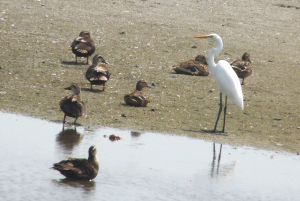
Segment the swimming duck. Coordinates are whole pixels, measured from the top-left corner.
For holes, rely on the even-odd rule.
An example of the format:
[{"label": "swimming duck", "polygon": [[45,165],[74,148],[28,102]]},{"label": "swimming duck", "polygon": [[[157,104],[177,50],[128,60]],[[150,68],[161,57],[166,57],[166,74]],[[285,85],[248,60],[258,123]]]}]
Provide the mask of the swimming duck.
[{"label": "swimming duck", "polygon": [[88,151],[89,156],[88,159],[76,158],[70,158],[67,160],[63,160],[58,163],[55,163],[52,168],[53,169],[57,170],[63,175],[68,178],[75,179],[91,180],[95,178],[97,176],[99,168],[99,162],[96,155],[97,154],[97,150],[96,146],[91,146]]},{"label": "swimming duck", "polygon": [[76,118],[74,122],[74,124],[75,124],[78,117],[83,116],[85,119],[87,116],[87,114],[84,103],[79,95],[80,91],[80,87],[76,84],[73,84],[69,87],[63,88],[66,90],[70,90],[74,93],[72,94],[71,94],[62,99],[59,104],[61,109],[64,113],[64,116],[63,123],[65,123],[65,120],[66,116]]},{"label": "swimming duck", "polygon": [[124,102],[125,100],[126,104],[137,107],[145,107],[149,102],[149,96],[141,90],[145,87],[149,87],[150,88],[153,86],[148,85],[145,81],[141,80],[139,81],[138,81],[136,85],[136,89],[127,93],[124,97]]},{"label": "swimming duck", "polygon": [[173,67],[173,69],[176,73],[181,74],[193,75],[202,76],[207,76],[209,75],[209,71],[207,62],[205,56],[201,55],[199,55],[194,59],[196,60],[191,60],[183,62],[178,65]]},{"label": "swimming duck", "polygon": [[231,65],[233,69],[236,73],[238,76],[238,77],[243,79],[242,84],[243,86],[244,84],[244,79],[252,74],[252,69],[253,71],[251,64],[250,58],[250,54],[248,54],[247,52],[243,54],[242,59],[243,60],[237,60],[231,63]]},{"label": "swimming duck", "polygon": [[77,64],[77,57],[87,57],[87,61],[86,64],[89,64],[88,60],[91,55],[95,52],[95,45],[94,41],[90,36],[90,32],[88,31],[81,31],[79,35],[79,37],[75,38],[70,47],[71,47],[72,51],[75,55],[76,62]]},{"label": "swimming duck", "polygon": [[[109,91],[105,90],[105,84],[109,79],[110,78],[110,74],[108,70],[107,69],[105,64],[107,64],[109,63],[105,61],[102,56],[98,55],[95,55],[93,59],[93,64],[87,69],[86,74],[86,79],[90,82],[91,86],[91,91],[92,89],[92,85],[103,85],[103,91],[107,92]],[[100,59],[101,63],[102,64],[98,64]]]}]

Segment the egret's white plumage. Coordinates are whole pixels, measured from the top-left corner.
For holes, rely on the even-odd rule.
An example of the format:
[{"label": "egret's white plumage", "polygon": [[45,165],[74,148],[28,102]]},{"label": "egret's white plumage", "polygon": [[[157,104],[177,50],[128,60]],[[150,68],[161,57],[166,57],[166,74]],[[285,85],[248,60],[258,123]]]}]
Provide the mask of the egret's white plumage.
[{"label": "egret's white plumage", "polygon": [[208,57],[208,66],[211,73],[213,75],[217,82],[220,93],[220,105],[219,112],[215,126],[214,131],[215,133],[220,114],[222,110],[222,94],[226,95],[225,99],[224,118],[223,128],[222,132],[226,131],[225,130],[225,121],[227,105],[227,95],[230,99],[230,100],[242,110],[244,109],[243,100],[243,95],[241,85],[239,81],[238,77],[228,62],[224,60],[220,60],[217,64],[214,61],[214,54],[218,53],[222,50],[223,46],[222,40],[220,36],[216,34],[209,34],[211,35],[200,36],[196,36],[196,38],[206,38],[214,40],[217,44],[217,47],[213,47],[213,48],[209,50]]}]

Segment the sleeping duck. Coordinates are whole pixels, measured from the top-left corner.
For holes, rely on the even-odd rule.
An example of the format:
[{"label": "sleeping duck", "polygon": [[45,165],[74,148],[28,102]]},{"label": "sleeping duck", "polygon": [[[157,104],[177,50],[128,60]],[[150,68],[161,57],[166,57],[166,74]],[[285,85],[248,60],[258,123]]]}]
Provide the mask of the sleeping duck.
[{"label": "sleeping duck", "polygon": [[95,45],[94,41],[90,36],[90,32],[86,31],[81,31],[79,35],[79,37],[75,38],[70,47],[71,47],[72,51],[75,55],[76,62],[77,64],[77,57],[87,57],[87,61],[86,63],[88,66],[89,62],[88,63],[89,56],[91,56],[95,51]]},{"label": "sleeping duck", "polygon": [[145,107],[149,102],[149,96],[141,90],[145,87],[149,87],[149,88],[153,87],[149,85],[143,80],[139,80],[136,85],[136,89],[127,93],[124,97],[124,102],[125,100],[126,104],[137,107]]},{"label": "sleeping duck", "polygon": [[[105,85],[107,81],[108,81],[110,77],[110,73],[107,68],[105,64],[107,64],[109,63],[105,61],[102,56],[98,55],[95,55],[93,59],[93,64],[87,69],[86,74],[86,79],[90,82],[91,86],[91,91],[92,89],[92,85],[103,85],[103,91],[107,92],[109,91],[105,90]],[[99,62],[99,61],[101,61],[100,65]]]},{"label": "sleeping duck", "polygon": [[243,54],[242,59],[243,60],[237,60],[231,63],[231,65],[233,69],[236,73],[238,76],[238,77],[243,79],[242,84],[243,86],[244,84],[244,79],[252,74],[253,69],[252,68],[250,58],[250,54],[248,54],[247,52]]},{"label": "sleeping duck", "polygon": [[196,60],[191,60],[183,62],[178,65],[173,67],[173,69],[176,73],[181,74],[194,75],[201,76],[205,76],[209,75],[209,71],[207,62],[205,56],[201,55],[199,55],[194,59]]},{"label": "sleeping duck", "polygon": [[75,124],[78,117],[83,116],[85,119],[87,116],[87,114],[84,103],[79,95],[80,91],[80,87],[77,84],[73,84],[69,87],[63,88],[66,90],[70,90],[74,93],[72,94],[71,94],[62,99],[59,104],[61,109],[64,113],[64,116],[63,123],[65,123],[66,116],[75,118],[74,124]]},{"label": "sleeping duck", "polygon": [[99,168],[99,163],[96,154],[97,154],[97,150],[96,146],[91,146],[88,151],[89,156],[88,159],[76,158],[70,158],[67,160],[63,160],[58,163],[55,163],[52,168],[52,169],[57,170],[63,175],[68,178],[74,179],[91,180],[95,178],[97,176]]}]

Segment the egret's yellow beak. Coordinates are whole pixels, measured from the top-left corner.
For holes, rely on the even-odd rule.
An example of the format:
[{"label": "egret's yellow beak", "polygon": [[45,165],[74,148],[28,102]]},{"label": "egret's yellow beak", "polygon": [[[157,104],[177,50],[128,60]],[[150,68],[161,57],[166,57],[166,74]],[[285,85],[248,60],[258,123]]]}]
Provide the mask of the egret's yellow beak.
[{"label": "egret's yellow beak", "polygon": [[209,35],[205,35],[201,36],[196,36],[193,38],[207,38],[211,36]]}]

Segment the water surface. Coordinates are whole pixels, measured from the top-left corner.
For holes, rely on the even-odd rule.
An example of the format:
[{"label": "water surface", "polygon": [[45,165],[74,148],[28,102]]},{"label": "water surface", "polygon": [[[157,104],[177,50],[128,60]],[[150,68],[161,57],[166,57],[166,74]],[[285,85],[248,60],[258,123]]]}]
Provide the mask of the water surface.
[{"label": "water surface", "polygon": [[[95,130],[88,130],[82,127],[67,126],[62,131],[62,124],[13,114],[0,113],[1,125],[0,130],[0,178],[0,200],[108,200],[112,201],[157,200],[270,200],[297,200],[300,196],[300,157],[294,154],[262,150],[249,147],[234,147],[181,136],[152,133],[139,133],[111,128],[103,128]],[[88,148],[92,145],[96,145],[98,149],[98,156],[100,163],[99,175],[92,181],[77,181],[65,179],[59,172],[51,169],[53,163],[58,162],[69,156],[74,157],[87,158]],[[116,134],[124,139],[112,142],[103,135]]]}]

